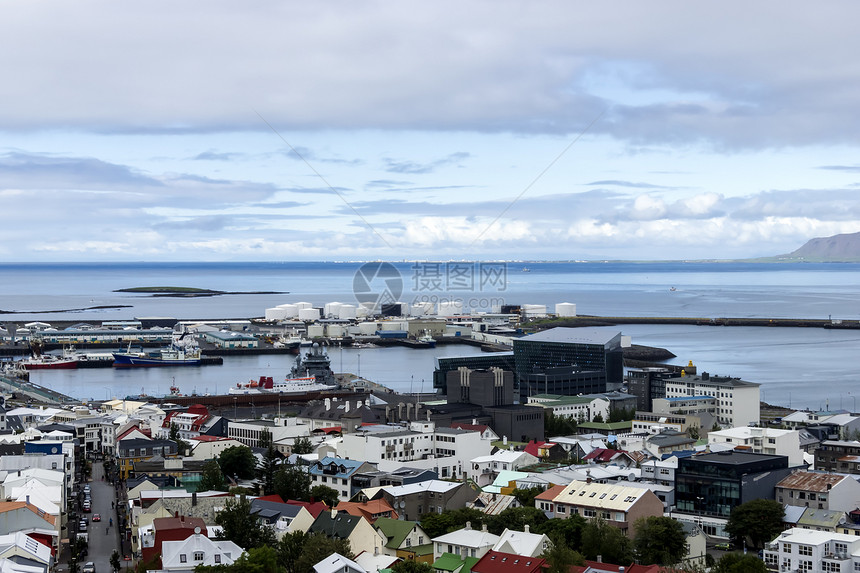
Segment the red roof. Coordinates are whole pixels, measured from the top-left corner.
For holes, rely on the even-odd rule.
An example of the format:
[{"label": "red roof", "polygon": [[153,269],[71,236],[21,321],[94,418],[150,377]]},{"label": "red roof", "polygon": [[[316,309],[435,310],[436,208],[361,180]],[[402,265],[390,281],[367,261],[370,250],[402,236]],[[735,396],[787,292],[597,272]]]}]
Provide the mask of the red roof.
[{"label": "red roof", "polygon": [[535,496],[535,500],[554,501],[557,496],[567,487],[563,485],[556,485],[551,487],[545,491]]},{"label": "red roof", "polygon": [[118,441],[123,439],[129,434],[136,430],[139,432],[146,434],[147,433],[142,430],[136,425],[135,425],[129,428],[115,439]]},{"label": "red roof", "polygon": [[581,459],[586,460],[594,460],[598,462],[609,462],[618,456],[627,453],[621,450],[618,450],[602,448],[596,448]]},{"label": "red roof", "polygon": [[285,503],[281,496],[277,494],[271,494],[273,495],[269,495],[256,498],[256,499],[264,501],[276,502],[279,503]]},{"label": "red roof", "polygon": [[[571,573],[582,573],[590,567],[599,572],[609,572],[614,573],[622,570],[628,573],[660,573],[662,570],[659,565],[646,565],[632,564],[628,566],[623,566],[601,562],[585,560],[586,566],[573,566],[570,570]],[[671,569],[667,569],[664,571],[671,571]]]},{"label": "red roof", "polygon": [[540,572],[545,563],[544,559],[537,557],[532,557],[493,551],[491,550],[482,557],[471,569],[472,573],[496,573],[500,572],[521,573],[536,573]]},{"label": "red roof", "polygon": [[338,433],[342,433],[342,427],[340,426],[331,426],[333,427],[319,428],[315,429],[314,432],[322,432],[326,434]]},{"label": "red roof", "polygon": [[328,511],[329,507],[325,503],[321,502],[309,502],[293,500],[288,500],[284,503],[305,507],[311,514],[315,519],[324,511]]},{"label": "red roof", "polygon": [[476,431],[483,433],[490,427],[488,425],[457,423],[452,423],[450,427],[454,429],[458,429]]},{"label": "red roof", "polygon": [[539,458],[541,457],[539,449],[543,448],[547,448],[557,445],[552,442],[548,442],[532,440],[525,447],[524,451]]}]

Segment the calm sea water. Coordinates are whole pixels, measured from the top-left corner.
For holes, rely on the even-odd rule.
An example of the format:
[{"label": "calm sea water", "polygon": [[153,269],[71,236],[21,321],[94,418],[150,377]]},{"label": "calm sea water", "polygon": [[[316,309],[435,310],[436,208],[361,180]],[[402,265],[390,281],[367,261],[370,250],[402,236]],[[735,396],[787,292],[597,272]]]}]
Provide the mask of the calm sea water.
[{"label": "calm sea water", "polygon": [[[860,264],[655,263],[531,263],[510,263],[491,279],[481,281],[481,272],[493,270],[480,264],[461,263],[447,268],[405,263],[395,264],[402,285],[397,298],[402,301],[459,299],[487,309],[498,304],[535,304],[576,303],[578,314],[609,316],[750,317],[779,317],[860,319]],[[353,285],[359,263],[292,263],[0,265],[0,310],[15,311],[0,320],[67,320],[96,321],[157,315],[181,318],[217,318],[262,316],[266,307],[305,300],[319,306],[332,301],[356,304]],[[856,394],[860,392],[853,362],[860,344],[860,332],[806,329],[630,325],[617,328],[632,336],[635,343],[665,347],[678,355],[678,363],[690,360],[711,373],[736,376],[762,383],[764,400],[796,407],[856,409]],[[223,367],[166,370],[91,370],[39,373],[36,381],[79,398],[148,393],[166,393],[174,378],[184,392],[223,392],[228,385],[265,374],[283,376],[292,364],[292,357],[227,358]],[[356,372],[361,354],[361,375],[406,393],[423,378],[429,391],[434,356],[471,353],[474,349],[448,346],[433,350],[389,349],[343,350],[344,370]],[[236,295],[189,299],[162,298],[111,292],[116,289],[138,286],[186,286],[231,291],[290,291],[283,295]],[[45,311],[88,307],[98,305],[128,305],[132,308],[46,314]],[[339,371],[340,350],[333,350],[333,367]],[[377,279],[370,290],[381,288]]]}]

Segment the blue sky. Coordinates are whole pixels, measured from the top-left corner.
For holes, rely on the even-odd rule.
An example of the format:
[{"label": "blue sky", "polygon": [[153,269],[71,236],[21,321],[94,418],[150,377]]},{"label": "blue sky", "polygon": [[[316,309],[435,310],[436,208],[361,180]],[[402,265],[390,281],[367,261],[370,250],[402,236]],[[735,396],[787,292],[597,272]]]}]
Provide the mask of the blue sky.
[{"label": "blue sky", "polygon": [[809,3],[569,2],[344,2],[310,3],[170,2],[122,3],[13,0],[0,4],[0,261],[491,259],[682,259],[755,257],[791,252],[812,237],[860,231],[860,68],[859,6],[851,2]]}]

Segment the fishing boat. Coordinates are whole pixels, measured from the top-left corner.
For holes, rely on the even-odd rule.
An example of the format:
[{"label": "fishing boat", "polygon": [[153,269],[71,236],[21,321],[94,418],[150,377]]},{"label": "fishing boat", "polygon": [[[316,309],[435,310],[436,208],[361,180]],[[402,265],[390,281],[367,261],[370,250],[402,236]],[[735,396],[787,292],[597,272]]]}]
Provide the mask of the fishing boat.
[{"label": "fishing boat", "polygon": [[425,344],[430,348],[435,348],[436,344],[436,341],[428,330],[423,330],[421,335],[417,338],[417,342]]},{"label": "fishing boat", "polygon": [[21,361],[20,365],[27,370],[48,369],[75,369],[79,366],[77,360],[73,358],[60,357],[52,355],[40,355],[30,357]]},{"label": "fishing boat", "polygon": [[150,367],[173,366],[199,366],[201,362],[201,352],[190,332],[175,333],[170,346],[153,352],[133,352],[130,344],[127,352],[119,352],[113,353],[114,367]]}]

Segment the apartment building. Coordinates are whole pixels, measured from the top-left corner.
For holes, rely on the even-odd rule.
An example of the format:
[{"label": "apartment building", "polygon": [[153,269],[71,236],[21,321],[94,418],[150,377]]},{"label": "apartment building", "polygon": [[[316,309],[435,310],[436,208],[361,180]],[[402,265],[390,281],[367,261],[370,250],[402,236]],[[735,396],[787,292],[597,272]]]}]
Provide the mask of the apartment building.
[{"label": "apartment building", "polygon": [[798,430],[789,430],[760,427],[741,426],[717,431],[713,431],[708,434],[708,444],[727,444],[738,450],[743,450],[755,453],[773,455],[780,455],[788,457],[790,466],[798,466],[804,463],[803,454],[800,445],[800,439]]},{"label": "apartment building", "polygon": [[760,423],[760,384],[742,380],[738,378],[718,376],[712,376],[704,371],[700,376],[684,376],[666,379],[666,398],[707,396],[717,400],[717,408],[716,415],[718,425],[725,427],[733,427],[746,426]]}]

